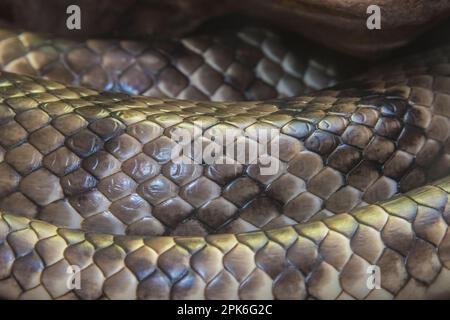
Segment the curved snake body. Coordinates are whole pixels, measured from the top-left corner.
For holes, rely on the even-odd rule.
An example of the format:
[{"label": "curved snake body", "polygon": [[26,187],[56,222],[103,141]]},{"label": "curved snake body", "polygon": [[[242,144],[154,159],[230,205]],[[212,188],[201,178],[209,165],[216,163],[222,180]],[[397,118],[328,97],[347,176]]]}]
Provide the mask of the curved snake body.
[{"label": "curved snake body", "polygon": [[206,32],[175,39],[152,39],[143,41],[92,39],[84,41],[76,41],[7,28],[0,28],[0,66],[2,70],[17,73],[37,76],[65,83],[85,86],[96,89],[144,95],[153,97],[195,100],[229,101],[248,100],[263,100],[281,97],[292,97],[330,86],[352,73],[359,65],[344,56],[321,53],[317,46],[304,40],[297,45],[287,45],[287,38],[267,29],[248,26],[215,32]]},{"label": "curved snake body", "polygon": [[[0,297],[11,299],[137,299],[339,299],[450,298],[450,233],[449,229],[450,157],[449,141],[450,131],[450,47],[443,47],[374,70],[352,81],[305,96],[253,102],[205,102],[154,98],[96,91],[30,76],[1,73],[0,83]],[[206,133],[232,131],[237,135],[233,145],[258,143],[257,133],[269,128],[279,133],[279,154],[271,156],[279,165],[277,173],[261,176],[259,162],[227,165],[175,163],[169,156],[176,144],[169,137],[175,128],[198,129],[203,135],[196,137],[202,144]],[[381,281],[379,289],[367,285],[368,271],[371,266],[380,267]],[[74,266],[80,269],[81,288],[66,286]]]}]

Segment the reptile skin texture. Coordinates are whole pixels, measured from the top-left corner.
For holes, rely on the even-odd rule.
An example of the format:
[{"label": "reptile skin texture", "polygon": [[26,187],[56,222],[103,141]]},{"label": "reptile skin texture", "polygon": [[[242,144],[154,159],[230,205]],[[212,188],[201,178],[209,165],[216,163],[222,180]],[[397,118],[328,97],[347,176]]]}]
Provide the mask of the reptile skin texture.
[{"label": "reptile skin texture", "polygon": [[[207,102],[155,98],[97,91],[35,77],[1,72],[0,81],[0,298],[9,299],[403,299],[450,298],[450,142],[450,47],[442,47],[374,69],[350,82],[299,97],[247,102]],[[260,158],[246,164],[187,164],[175,162],[171,155],[177,144],[170,136],[178,128],[200,133],[189,142],[210,145],[217,142],[206,138],[226,131],[234,134],[233,147],[259,145],[258,134],[269,128],[279,133],[279,154],[268,152],[278,171],[262,176]],[[80,267],[81,287],[75,290],[67,286],[69,265]],[[367,269],[378,266],[381,272],[380,288],[369,288]]]},{"label": "reptile skin texture", "polygon": [[277,34],[261,28],[246,27],[236,31],[225,31],[215,35],[206,34],[187,37],[177,40],[157,39],[150,41],[89,40],[85,42],[78,42],[4,28],[0,28],[0,68],[5,71],[38,76],[53,80],[105,90],[159,97],[198,100],[211,100],[216,101],[259,100],[298,95],[327,87],[333,84],[342,77],[338,59],[325,56],[321,58],[313,45],[304,45],[296,51],[288,47]]}]

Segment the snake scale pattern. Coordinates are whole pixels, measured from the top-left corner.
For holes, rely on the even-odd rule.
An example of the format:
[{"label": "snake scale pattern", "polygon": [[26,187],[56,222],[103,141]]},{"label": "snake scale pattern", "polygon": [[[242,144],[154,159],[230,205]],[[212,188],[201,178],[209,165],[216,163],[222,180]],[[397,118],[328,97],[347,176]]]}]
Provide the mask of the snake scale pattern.
[{"label": "snake scale pattern", "polygon": [[278,97],[291,97],[327,87],[344,77],[342,68],[338,66],[338,57],[327,55],[319,56],[317,48],[310,43],[294,49],[287,46],[282,36],[265,28],[242,27],[211,34],[205,33],[178,39],[158,39],[143,41],[90,40],[82,42],[56,38],[29,32],[0,28],[0,65],[3,70],[23,74],[34,75],[68,83],[76,84],[98,89],[158,97],[194,100],[232,101],[243,100],[263,100]]},{"label": "snake scale pattern", "polygon": [[[0,297],[5,299],[402,299],[450,298],[450,126],[450,47],[445,46],[402,59],[332,87],[291,98],[281,98],[297,91],[326,87],[333,81],[329,71],[319,72],[321,81],[311,81],[311,71],[303,60],[303,72],[295,74],[289,63],[297,59],[286,51],[269,50],[264,45],[267,34],[257,34],[258,42],[247,35],[244,42],[258,52],[256,62],[240,62],[240,73],[256,72],[241,88],[227,75],[237,56],[228,59],[226,64],[200,64],[184,75],[178,60],[170,62],[160,50],[148,59],[146,48],[131,43],[96,43],[55,42],[32,34],[3,29],[0,33],[0,60],[3,70],[0,77]],[[194,131],[200,120],[200,133],[233,131],[235,146],[258,144],[257,133],[265,129],[276,130],[280,135],[278,156],[271,155],[279,169],[272,175],[260,175],[261,164],[186,164],[174,162],[170,155],[176,143],[169,137],[176,127]],[[197,82],[196,69],[206,67],[221,75],[211,88]],[[160,79],[162,70],[177,72],[185,81],[178,89]],[[381,288],[367,287],[368,268],[374,265],[381,269]],[[103,64],[112,47],[124,55],[124,65],[116,64],[108,70]],[[81,268],[81,288],[67,287],[69,265]],[[268,100],[244,102],[177,100],[172,98],[227,100],[231,98],[262,99],[269,89],[272,93]],[[101,91],[72,85],[67,82],[99,88],[155,95],[148,97]],[[185,41],[184,54],[197,56],[202,43]],[[145,75],[146,85],[132,92],[130,83],[136,74]],[[136,62],[145,55],[147,65]],[[71,55],[80,64],[70,65]],[[255,82],[265,86],[254,90]]]}]

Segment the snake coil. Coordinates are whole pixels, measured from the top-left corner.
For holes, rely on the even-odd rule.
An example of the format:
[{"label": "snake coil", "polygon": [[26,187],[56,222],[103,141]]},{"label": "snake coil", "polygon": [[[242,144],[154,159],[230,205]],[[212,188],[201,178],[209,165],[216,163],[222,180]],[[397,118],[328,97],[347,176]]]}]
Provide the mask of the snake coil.
[{"label": "snake coil", "polygon": [[[218,102],[181,100],[103,92],[32,76],[1,72],[0,82],[0,298],[12,299],[393,299],[450,298],[450,176],[450,48],[446,46],[379,67],[349,82],[301,96],[248,102]],[[258,161],[246,164],[180,163],[170,157],[176,144],[169,136],[178,128],[202,133],[192,138],[204,144],[208,132],[232,132],[237,138],[231,142],[233,147],[258,144],[258,132],[273,130],[279,135],[279,153],[270,155],[279,167],[275,173],[263,175]],[[122,54],[124,50],[102,51],[101,42],[74,48],[59,54],[49,41],[30,34],[3,30],[1,34],[0,53],[3,69],[30,74],[42,64],[48,64],[46,78],[59,77],[67,69],[48,62],[60,55],[80,59],[100,73],[98,58]],[[368,269],[377,266],[382,276],[378,288],[367,285]],[[140,48],[125,42],[129,59],[136,59]],[[80,287],[69,286],[75,266],[79,272]],[[179,93],[168,81],[162,91]],[[153,67],[166,58],[144,60]],[[88,77],[89,72],[72,68],[70,72]]]}]

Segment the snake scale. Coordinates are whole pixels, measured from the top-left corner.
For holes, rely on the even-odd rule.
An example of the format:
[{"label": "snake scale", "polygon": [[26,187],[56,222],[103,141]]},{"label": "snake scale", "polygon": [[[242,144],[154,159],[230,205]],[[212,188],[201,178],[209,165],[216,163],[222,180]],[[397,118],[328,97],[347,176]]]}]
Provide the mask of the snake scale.
[{"label": "snake scale", "polygon": [[[240,55],[207,58],[215,44],[204,45],[204,41],[184,41],[183,56],[202,55],[207,64],[168,60],[167,45],[157,45],[149,50],[136,43],[56,41],[33,34],[1,29],[0,38],[0,88],[0,298],[7,299],[403,299],[450,298],[450,133],[450,46],[444,46],[382,65],[349,81],[317,91],[333,83],[332,70],[300,60],[264,33],[242,32],[234,52],[256,52],[256,60],[239,60]],[[279,154],[269,154],[279,168],[274,174],[262,175],[260,162],[224,164],[178,163],[170,156],[177,143],[169,138],[176,128],[203,133],[192,138],[206,144],[214,142],[205,139],[205,133],[231,131],[235,136],[232,146],[259,144],[258,133],[270,128],[279,134]],[[369,287],[367,269],[377,265],[381,273],[380,288]],[[68,287],[70,265],[80,268],[80,288]],[[232,99],[263,99],[269,91],[268,100],[241,102],[178,100],[173,98],[225,100]],[[154,96],[149,97],[99,91],[73,84]],[[250,74],[240,88],[241,77],[228,76],[232,65],[239,66],[238,75]],[[165,80],[161,70],[172,70],[182,81]],[[198,82],[198,70],[208,69],[206,77],[211,84]],[[115,57],[109,67],[98,67],[110,54]],[[287,98],[299,91],[307,93]]]}]

